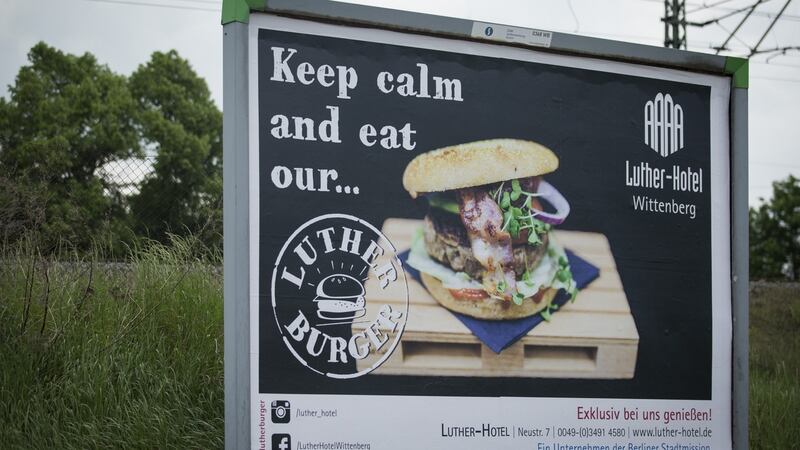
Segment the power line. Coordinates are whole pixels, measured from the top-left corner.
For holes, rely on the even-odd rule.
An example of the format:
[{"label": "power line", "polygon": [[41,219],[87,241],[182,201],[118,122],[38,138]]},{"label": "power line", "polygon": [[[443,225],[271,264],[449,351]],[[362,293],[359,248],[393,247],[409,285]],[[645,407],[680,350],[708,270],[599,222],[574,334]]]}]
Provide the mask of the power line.
[{"label": "power line", "polygon": [[795,68],[800,68],[800,65],[794,64],[787,64],[775,63],[769,62],[770,58],[771,58],[778,55],[772,55],[771,57],[764,61],[751,61],[756,64],[761,64],[765,65],[782,67]]},{"label": "power line", "polygon": [[737,36],[730,30],[719,22],[716,22],[716,25],[724,31],[730,35],[734,36],[735,39],[740,43],[745,46],[745,48],[749,49],[750,48],[748,44],[740,38]]},{"label": "power line", "polygon": [[[713,7],[712,5],[708,5],[708,7],[704,9],[695,9],[690,12],[698,12],[706,10],[715,10],[725,12],[731,12],[736,11],[740,8],[718,7]],[[774,13],[767,11],[756,11],[752,15],[771,19],[774,17]],[[781,18],[781,20],[800,21],[800,16],[784,14]],[[637,0],[635,1],[650,3],[656,3],[663,4],[663,0]],[[703,4],[687,2],[685,5],[695,7],[703,7]]]},{"label": "power line", "polygon": [[[752,14],[755,16],[770,19],[774,18],[776,14],[772,12],[768,11],[757,11]],[[792,15],[784,14],[781,18],[781,20],[800,21],[800,16],[796,15]],[[726,11],[731,12],[736,9],[730,8],[719,8],[720,11]]]},{"label": "power line", "polygon": [[[779,11],[772,19],[770,23],[759,39],[755,46],[751,47],[743,40],[737,36],[737,33],[761,4],[771,0],[758,0],[757,2],[718,17],[701,22],[688,22],[688,24],[693,26],[704,27],[710,24],[715,24],[729,34],[722,44],[715,47],[717,55],[723,50],[731,50],[728,45],[732,39],[736,39],[740,43],[744,45],[748,50],[746,57],[751,58],[757,54],[774,53],[765,60],[766,64],[772,59],[786,54],[787,51],[794,50],[800,50],[800,46],[786,46],[782,47],[776,42],[775,48],[764,50],[759,49],[764,40],[772,30],[774,26],[781,18],[792,0],[787,0]],[[746,11],[746,13],[733,30],[730,30],[721,23],[721,20]],[[705,7],[709,8],[718,5],[727,0],[721,0]]]},{"label": "power line", "polygon": [[780,167],[785,168],[789,168],[800,169],[800,165],[794,165],[782,163],[766,161],[755,161],[751,160],[750,159],[749,164],[753,165],[772,166]]},{"label": "power line", "polygon": [[193,3],[210,4],[214,5],[221,6],[221,1],[219,0],[171,0],[174,1],[184,2]]},{"label": "power line", "polygon": [[704,1],[702,5],[698,6],[694,9],[689,11],[687,11],[687,14],[707,9],[712,8],[719,7],[717,6],[729,2],[733,0],[720,0],[716,2],[711,4],[706,5]]},{"label": "power line", "polygon": [[750,78],[753,79],[760,79],[765,80],[776,81],[785,82],[800,83],[800,79],[783,78],[775,77],[752,76],[751,76]]},{"label": "power line", "polygon": [[731,39],[737,32],[759,5],[770,0],[758,0],[756,3],[750,6],[748,12],[730,34],[726,40],[717,49],[716,54],[719,54],[721,50],[726,49],[726,46]]},{"label": "power line", "polygon": [[[724,15],[702,22],[689,22],[688,24],[693,26],[704,27],[710,24],[715,24],[728,33],[728,36],[722,44],[715,47],[717,55],[723,50],[730,50],[728,45],[732,38],[743,44],[748,50],[747,58],[752,58],[755,54],[774,53],[773,55],[769,56],[765,62],[768,63],[772,59],[779,56],[785,55],[787,51],[800,49],[800,46],[789,46],[781,47],[776,44],[776,47],[768,50],[759,50],[759,48],[774,26],[782,16],[792,0],[787,0],[782,7],[774,17],[755,45],[751,47],[736,35],[737,33],[761,4],[771,0],[758,0],[757,2]],[[745,11],[747,12],[733,30],[728,30],[720,21],[724,19]],[[720,1],[709,6],[718,5]]]},{"label": "power line", "polygon": [[[781,20],[795,21],[800,21],[800,16],[796,15],[793,15],[783,14],[781,18]],[[757,12],[753,15],[758,16],[770,19],[774,17],[774,14],[770,12]]]},{"label": "power line", "polygon": [[572,4],[572,0],[567,0],[567,3],[570,11],[575,21],[576,25],[574,32],[577,34],[580,28],[580,23]]},{"label": "power line", "polygon": [[[764,53],[781,52],[785,55],[785,51],[794,47],[780,48],[776,45],[776,49],[766,52],[759,52],[759,48],[776,23],[780,20],[792,0],[787,0],[777,14],[773,16],[770,23],[754,47],[750,47],[746,42],[736,35],[760,5],[771,0],[759,0],[745,7],[739,8],[705,21],[686,21],[686,0],[664,0],[664,14],[661,20],[664,24],[664,46],[680,49],[687,49],[687,42],[686,25],[704,27],[713,24],[717,25],[729,34],[722,44],[714,47],[716,55],[725,50],[730,50],[728,46],[731,40],[735,39],[747,48],[749,58],[758,53]],[[722,20],[741,14],[745,13],[733,30],[729,30],[722,24]],[[692,12],[717,7],[732,0],[719,0],[710,4],[703,3],[703,5],[692,10]]]},{"label": "power line", "polygon": [[[206,8],[191,6],[169,4],[151,3],[126,0],[83,0],[86,1],[98,3],[116,4],[133,5],[137,6],[152,7],[186,10],[202,11],[209,12],[220,12],[220,9]],[[182,2],[187,0],[178,0]]]},{"label": "power line", "polygon": [[756,7],[762,3],[765,3],[771,0],[758,0],[757,3],[741,8],[732,10],[718,17],[700,22],[688,22],[688,25],[700,27],[703,27],[711,24],[718,23],[722,20],[746,11],[748,12],[744,20],[745,20],[754,12]]},{"label": "power line", "polygon": [[[796,50],[800,50],[800,46],[786,46],[782,47],[777,47],[772,49],[759,51],[754,53],[762,54],[769,53],[774,53],[766,58],[765,63],[769,64],[771,60],[777,57],[785,56],[788,51]],[[753,54],[750,55],[753,56]]]},{"label": "power line", "polygon": [[765,38],[772,29],[775,24],[779,19],[791,2],[791,0],[787,0],[783,7],[778,13],[776,17],[775,17],[751,51],[749,57],[751,57],[757,53],[759,47]]}]

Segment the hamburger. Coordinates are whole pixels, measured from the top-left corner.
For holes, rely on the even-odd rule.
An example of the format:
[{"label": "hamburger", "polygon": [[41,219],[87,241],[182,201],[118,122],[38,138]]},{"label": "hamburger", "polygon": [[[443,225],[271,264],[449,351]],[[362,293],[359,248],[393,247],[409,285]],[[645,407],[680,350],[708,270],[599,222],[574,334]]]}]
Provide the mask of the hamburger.
[{"label": "hamburger", "polygon": [[345,274],[334,274],[326,277],[318,283],[314,300],[317,306],[317,317],[326,320],[349,321],[366,315],[365,302],[365,290],[362,284],[352,276]]},{"label": "hamburger", "polygon": [[558,169],[559,160],[551,150],[535,142],[511,139],[492,139],[441,148],[419,155],[408,164],[403,175],[403,185],[412,198],[423,197],[427,199],[428,211],[422,227],[415,233],[407,263],[420,272],[422,282],[436,301],[450,310],[481,319],[498,320],[522,318],[541,313],[546,320],[557,306],[552,302],[558,290],[564,289],[574,298],[577,292],[565,251],[551,235],[552,227],[563,222],[569,213],[569,202],[542,177]]}]

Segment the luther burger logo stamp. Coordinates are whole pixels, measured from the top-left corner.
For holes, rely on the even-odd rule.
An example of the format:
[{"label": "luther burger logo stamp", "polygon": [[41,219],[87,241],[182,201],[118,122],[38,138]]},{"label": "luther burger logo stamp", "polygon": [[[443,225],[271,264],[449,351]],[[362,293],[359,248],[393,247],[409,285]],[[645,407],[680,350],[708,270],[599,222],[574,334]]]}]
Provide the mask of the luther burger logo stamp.
[{"label": "luther burger logo stamp", "polygon": [[[312,219],[300,226],[283,245],[274,266],[271,289],[273,310],[277,326],[288,349],[301,364],[318,373],[333,378],[354,378],[370,372],[387,360],[399,342],[408,316],[408,288],[405,273],[394,246],[379,230],[369,223],[352,215],[342,214],[325,214]],[[387,289],[392,289],[393,299],[398,291],[405,304],[391,303],[371,300]],[[369,358],[372,364],[358,372],[355,362]]]}]

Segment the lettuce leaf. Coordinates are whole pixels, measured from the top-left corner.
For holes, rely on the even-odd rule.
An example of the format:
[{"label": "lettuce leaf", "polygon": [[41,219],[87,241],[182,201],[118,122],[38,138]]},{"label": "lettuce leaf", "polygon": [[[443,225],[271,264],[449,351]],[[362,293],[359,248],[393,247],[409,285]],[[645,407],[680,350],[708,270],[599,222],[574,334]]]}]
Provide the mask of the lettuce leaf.
[{"label": "lettuce leaf", "polygon": [[459,204],[453,198],[440,194],[436,193],[432,193],[427,195],[427,199],[429,203],[430,207],[440,209],[453,214],[460,214]]}]

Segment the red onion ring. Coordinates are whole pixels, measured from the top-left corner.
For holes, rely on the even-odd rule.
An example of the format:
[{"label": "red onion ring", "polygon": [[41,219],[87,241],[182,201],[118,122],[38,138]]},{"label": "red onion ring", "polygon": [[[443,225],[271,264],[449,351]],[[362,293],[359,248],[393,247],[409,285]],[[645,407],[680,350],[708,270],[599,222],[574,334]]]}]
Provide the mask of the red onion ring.
[{"label": "red onion ring", "polygon": [[535,218],[551,225],[557,225],[564,222],[570,211],[570,206],[568,202],[556,188],[542,179],[539,184],[537,192],[538,196],[546,199],[556,210],[555,214],[530,208],[534,213]]}]

